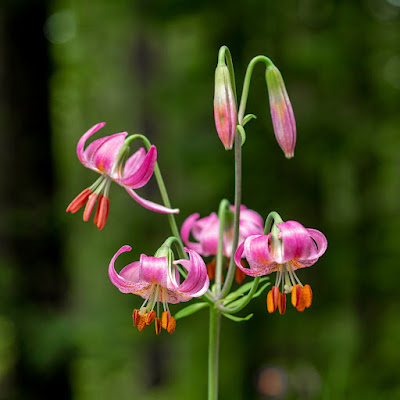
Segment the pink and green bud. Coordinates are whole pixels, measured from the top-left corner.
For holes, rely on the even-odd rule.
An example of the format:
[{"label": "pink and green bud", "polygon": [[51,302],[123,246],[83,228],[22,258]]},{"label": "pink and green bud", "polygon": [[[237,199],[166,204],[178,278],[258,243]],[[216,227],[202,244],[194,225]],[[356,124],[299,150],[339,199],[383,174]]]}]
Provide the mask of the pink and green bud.
[{"label": "pink and green bud", "polygon": [[237,121],[237,109],[235,96],[231,81],[228,67],[224,64],[218,64],[215,73],[214,111],[215,123],[218,134],[226,150],[230,150],[234,144]]},{"label": "pink and green bud", "polygon": [[268,87],[271,113],[274,130],[277,142],[288,159],[294,157],[294,150],[296,143],[296,125],[292,107],[281,74],[277,68],[272,65],[267,68],[266,73],[266,80]]}]

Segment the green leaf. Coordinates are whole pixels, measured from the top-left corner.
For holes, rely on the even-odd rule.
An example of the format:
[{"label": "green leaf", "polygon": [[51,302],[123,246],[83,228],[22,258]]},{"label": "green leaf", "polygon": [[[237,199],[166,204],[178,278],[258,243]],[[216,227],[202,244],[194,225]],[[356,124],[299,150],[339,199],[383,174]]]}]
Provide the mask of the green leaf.
[{"label": "green leaf", "polygon": [[241,136],[241,145],[242,147],[245,142],[246,140],[246,133],[242,125],[237,125],[237,129]]},{"label": "green leaf", "polygon": [[253,114],[248,114],[243,118],[242,125],[243,126],[247,125],[245,124],[247,123],[252,119],[257,119],[257,117]]},{"label": "green leaf", "polygon": [[222,313],[225,317],[232,320],[236,322],[240,322],[249,320],[255,314],[250,314],[245,317],[238,317],[230,314],[224,313]]},{"label": "green leaf", "polygon": [[[226,305],[235,300],[239,297],[243,296],[245,292],[248,292],[251,288],[253,284],[253,280],[239,287],[236,291],[232,292],[227,296],[223,299],[223,304]],[[260,277],[259,285],[264,282],[269,281],[269,277],[262,277],[261,279]],[[255,297],[258,292],[261,289],[259,289],[253,297]]]},{"label": "green leaf", "polygon": [[200,302],[202,303],[196,303],[188,306],[178,311],[174,316],[175,320],[177,320],[188,316],[208,306],[208,303],[204,302]]},{"label": "green leaf", "polygon": [[[266,282],[262,287],[258,289],[256,293],[252,296],[252,300],[253,299],[261,295],[265,288],[269,286],[270,284],[270,282]],[[234,301],[229,304],[229,307],[233,309],[240,305],[246,299],[241,298]]]}]

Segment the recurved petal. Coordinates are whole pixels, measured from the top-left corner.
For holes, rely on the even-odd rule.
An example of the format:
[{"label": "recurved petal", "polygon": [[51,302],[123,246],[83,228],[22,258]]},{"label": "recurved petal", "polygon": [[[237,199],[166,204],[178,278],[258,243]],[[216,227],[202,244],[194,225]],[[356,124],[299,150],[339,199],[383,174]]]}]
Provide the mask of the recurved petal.
[{"label": "recurved petal", "polygon": [[132,174],[137,171],[144,159],[146,155],[146,150],[142,147],[141,147],[130,157],[128,159],[125,164],[124,171],[124,176],[128,176]]},{"label": "recurved petal", "polygon": [[[90,168],[87,164],[87,161],[84,152],[84,147],[87,140],[87,139],[100,129],[105,126],[106,122],[102,122],[93,126],[82,136],[78,142],[76,152],[77,150],[77,155],[82,164]],[[102,138],[92,143],[91,152],[93,152],[93,149],[96,148],[102,144],[106,138]],[[89,145],[87,150],[88,150],[90,146]]]},{"label": "recurved petal", "polygon": [[188,273],[186,279],[177,287],[177,291],[183,295],[193,297],[197,297],[202,295],[208,290],[209,284],[209,278],[208,278],[206,266],[201,256],[196,252],[185,247],[185,251],[189,253],[189,260],[182,259],[174,262],[175,265],[180,264],[186,269]]},{"label": "recurved petal", "polygon": [[181,230],[181,236],[182,240],[186,246],[187,246],[191,249],[197,251],[195,252],[201,253],[202,248],[200,244],[194,242],[190,242],[189,237],[192,230],[196,224],[196,222],[198,219],[200,215],[198,213],[194,213],[187,218],[186,219],[182,225]]},{"label": "recurved petal", "polygon": [[124,252],[130,251],[131,247],[127,245],[121,247],[113,257],[109,265],[108,273],[111,281],[121,292],[126,293],[132,293],[142,295],[148,290],[150,285],[146,282],[143,282],[138,276],[138,272],[137,272],[140,267],[140,262],[135,262],[128,265],[122,270],[120,274],[117,273],[114,266],[116,260],[119,255]]},{"label": "recurved petal", "polygon": [[291,260],[315,258],[316,250],[315,244],[307,230],[303,225],[295,221],[288,221],[277,225],[281,232],[279,236],[282,240],[282,246],[281,259],[275,261],[282,264]]},{"label": "recurved petal", "polygon": [[168,261],[167,257],[151,257],[141,254],[140,259],[140,279],[145,281],[151,284],[158,284],[166,288],[174,287],[171,284],[171,278],[170,278]]},{"label": "recurved petal", "polygon": [[142,198],[133,190],[131,188],[125,187],[126,190],[131,197],[137,202],[144,207],[152,211],[164,214],[175,214],[179,213],[179,209],[171,209],[166,207],[150,201]]},{"label": "recurved petal", "polygon": [[[235,262],[239,269],[248,275],[253,276],[260,276],[269,274],[277,270],[278,264],[271,254],[270,251],[269,239],[270,235],[254,235],[247,238],[238,248],[235,254]],[[249,264],[250,268],[247,268],[242,265],[240,261],[242,257],[246,258]]]},{"label": "recurved petal", "polygon": [[[134,189],[139,188],[143,186],[148,182],[151,177],[153,173],[157,158],[157,152],[156,148],[153,144],[149,150],[147,154],[140,164],[138,164],[136,170],[129,175],[125,175],[124,178],[120,178],[117,180],[121,185],[130,187]],[[130,167],[133,169],[133,165]],[[134,157],[135,155],[131,156]]]},{"label": "recurved petal", "polygon": [[122,146],[127,135],[127,132],[121,132],[123,133],[118,133],[108,136],[106,140],[92,153],[91,158],[87,161],[90,163],[101,172],[105,172],[107,175],[111,175],[112,170],[117,156]]},{"label": "recurved petal", "polygon": [[295,268],[294,269],[311,266],[317,262],[319,258],[324,254],[327,248],[327,240],[325,236],[320,231],[313,229],[306,229],[312,241],[312,245],[313,245],[311,254],[308,255],[308,257],[302,257],[297,260],[293,263]]}]

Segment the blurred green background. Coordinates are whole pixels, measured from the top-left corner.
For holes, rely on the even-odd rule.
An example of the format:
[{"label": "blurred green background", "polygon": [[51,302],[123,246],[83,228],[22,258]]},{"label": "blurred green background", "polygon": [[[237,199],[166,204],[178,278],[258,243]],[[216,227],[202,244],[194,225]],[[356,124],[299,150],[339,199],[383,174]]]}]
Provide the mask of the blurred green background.
[{"label": "blurred green background", "polygon": [[[152,255],[170,232],[166,217],[140,208],[118,185],[112,185],[110,215],[105,229],[99,232],[92,223],[82,223],[81,212],[73,216],[64,212],[69,202],[96,179],[95,173],[82,167],[75,154],[77,140],[90,127],[100,121],[108,122],[99,135],[123,131],[144,133],[159,149],[159,161],[174,207],[179,207],[178,224],[195,211],[204,216],[216,210],[221,197],[233,200],[233,152],[225,152],[215,131],[212,106],[214,73],[219,46],[227,44],[232,52],[239,92],[248,61],[259,53],[269,56],[282,72],[296,116],[298,137],[294,160],[286,161],[274,138],[262,65],[255,68],[247,110],[259,117],[248,125],[243,157],[243,203],[266,217],[270,210],[324,232],[329,242],[328,251],[315,266],[299,272],[300,279],[314,289],[313,307],[301,314],[289,306],[285,317],[267,314],[264,294],[241,313],[254,312],[252,320],[239,324],[223,319],[221,336],[220,399],[261,399],[272,384],[282,388],[282,399],[400,399],[399,365],[400,361],[400,303],[396,278],[400,253],[399,238],[400,198],[400,0],[315,0],[249,1],[117,0],[68,1],[2,0],[0,7],[0,184],[0,399],[84,399],[201,400],[206,398],[208,312],[204,311],[179,321],[175,334],[156,337],[151,328],[140,334],[132,325],[131,312],[142,303],[137,296],[121,294],[109,281],[107,270],[109,259],[122,244],[130,244],[134,250],[120,259],[120,267],[144,254]],[[153,178],[140,192],[145,198],[161,201]]]}]

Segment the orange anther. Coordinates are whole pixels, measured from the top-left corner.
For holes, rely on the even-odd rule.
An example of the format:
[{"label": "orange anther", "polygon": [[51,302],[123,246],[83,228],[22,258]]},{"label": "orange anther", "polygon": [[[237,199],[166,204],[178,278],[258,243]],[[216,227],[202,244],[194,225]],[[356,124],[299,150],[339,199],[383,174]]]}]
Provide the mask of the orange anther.
[{"label": "orange anther", "polygon": [[74,212],[76,212],[85,204],[92,192],[89,188],[87,188],[84,190],[77,196],[75,198],[69,205],[66,210],[66,212],[76,213]]},{"label": "orange anther", "polygon": [[159,318],[155,318],[155,331],[157,335],[160,334],[161,330],[161,319]]},{"label": "orange anther", "polygon": [[86,205],[83,216],[83,219],[85,222],[88,221],[92,212],[98,196],[97,193],[92,193],[89,198]]},{"label": "orange anther", "polygon": [[267,309],[269,313],[273,313],[276,309],[278,305],[279,292],[279,288],[275,286],[273,286],[271,290],[268,292],[267,299]]},{"label": "orange anther", "polygon": [[102,200],[100,205],[99,203],[99,209],[100,209],[98,217],[98,222],[97,220],[96,224],[99,230],[103,229],[106,223],[109,211],[109,198],[105,196],[100,200]]},{"label": "orange anther", "polygon": [[297,284],[292,287],[291,296],[291,302],[294,307],[296,307],[299,303],[302,291],[301,285],[299,284]]},{"label": "orange anther", "polygon": [[299,302],[296,308],[297,308],[298,311],[302,312],[311,305],[312,301],[312,292],[311,288],[308,284],[304,286],[303,285],[301,292],[301,297]]},{"label": "orange anther", "polygon": [[138,325],[137,324],[138,329],[140,332],[144,330],[146,327],[145,317],[141,316],[140,315],[140,319]]},{"label": "orange anther", "polygon": [[96,210],[95,215],[93,221],[94,224],[97,225],[99,215],[100,211],[100,209],[103,197],[103,194],[100,194],[98,198],[98,201]]},{"label": "orange anther", "polygon": [[207,270],[207,274],[210,280],[215,279],[216,263],[216,258],[214,257],[210,262],[206,264]]},{"label": "orange anther", "polygon": [[171,316],[168,323],[167,328],[167,332],[171,334],[175,331],[176,323],[175,318],[172,316]]},{"label": "orange anther", "polygon": [[281,314],[281,315],[285,313],[286,309],[286,294],[284,293],[279,293],[278,306],[279,313]]},{"label": "orange anther", "polygon": [[240,269],[237,267],[236,266],[235,275],[235,279],[236,283],[241,284],[243,281],[245,277],[245,273]]},{"label": "orange anther", "polygon": [[170,318],[170,313],[168,311],[164,311],[162,314],[162,328],[167,329]]},{"label": "orange anther", "polygon": [[136,308],[133,312],[133,322],[134,326],[138,326],[138,324],[140,320],[139,310],[137,309]]},{"label": "orange anther", "polygon": [[156,316],[156,312],[154,310],[152,311],[151,311],[145,315],[145,321],[146,325],[150,325],[154,320]]}]

